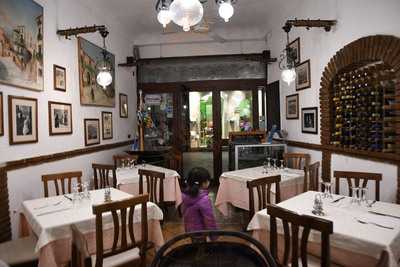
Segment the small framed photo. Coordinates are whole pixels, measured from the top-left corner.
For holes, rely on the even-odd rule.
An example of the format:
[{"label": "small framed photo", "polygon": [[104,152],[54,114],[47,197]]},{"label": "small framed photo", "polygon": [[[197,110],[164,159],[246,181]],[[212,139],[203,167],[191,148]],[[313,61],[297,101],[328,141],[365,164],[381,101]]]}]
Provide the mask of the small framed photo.
[{"label": "small framed photo", "polygon": [[73,131],[72,126],[72,105],[67,103],[56,102],[48,101],[49,123],[49,135],[57,135],[72,134]]},{"label": "small framed photo", "polygon": [[302,108],[302,132],[305,133],[318,134],[318,108],[316,107],[311,107],[309,108]]},{"label": "small framed photo", "polygon": [[295,40],[290,43],[289,43],[287,47],[291,49],[293,52],[295,56],[294,62],[296,66],[297,65],[299,64],[301,60],[300,55],[300,38],[296,38]]},{"label": "small framed photo", "polygon": [[9,112],[8,110],[9,120],[9,141],[10,145],[23,144],[30,143],[34,143],[38,142],[38,110],[37,99],[24,97],[14,96],[8,96],[8,104]]},{"label": "small framed photo", "polygon": [[112,112],[107,112],[103,111],[102,114],[102,136],[103,140],[110,139],[114,138],[113,137],[113,123]]},{"label": "small framed photo", "polygon": [[57,65],[53,65],[53,68],[54,90],[64,91],[65,93],[66,89],[66,69],[63,67]]},{"label": "small framed photo", "polygon": [[294,95],[290,95],[286,96],[286,119],[299,119],[299,94],[292,94]]},{"label": "small framed photo", "polygon": [[84,119],[84,123],[85,141],[85,146],[100,144],[100,124],[99,119]]},{"label": "small framed photo", "polygon": [[296,91],[306,89],[311,87],[311,77],[310,64],[310,60],[307,60],[296,66]]},{"label": "small framed photo", "polygon": [[128,96],[125,94],[119,94],[120,113],[120,117],[123,118],[128,118]]},{"label": "small framed photo", "polygon": [[0,93],[0,136],[3,136],[4,134],[4,118],[3,101],[3,95],[1,91]]}]

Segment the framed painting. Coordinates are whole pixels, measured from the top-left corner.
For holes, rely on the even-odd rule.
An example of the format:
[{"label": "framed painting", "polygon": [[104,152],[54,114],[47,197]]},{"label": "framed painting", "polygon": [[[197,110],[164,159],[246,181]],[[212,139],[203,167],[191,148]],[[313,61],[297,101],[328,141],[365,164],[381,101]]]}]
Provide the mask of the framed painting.
[{"label": "framed painting", "polygon": [[73,131],[72,126],[72,105],[67,103],[48,101],[49,123],[49,135],[57,135],[72,134]]},{"label": "framed painting", "polygon": [[103,111],[102,114],[102,134],[103,140],[110,139],[114,138],[113,137],[113,123],[112,112],[107,112]]},{"label": "framed painting", "polygon": [[120,117],[123,118],[128,118],[128,96],[125,94],[119,94],[119,99]]},{"label": "framed painting", "polygon": [[20,0],[16,1],[4,0],[0,0],[0,57],[0,83],[30,90],[40,91],[44,91],[43,66],[43,7],[32,0]]},{"label": "framed painting", "polygon": [[64,91],[65,93],[66,89],[66,69],[63,67],[57,65],[53,65],[53,76],[54,86],[54,90]]},{"label": "framed painting", "polygon": [[292,94],[294,95],[290,95],[286,96],[286,119],[298,119],[299,117],[299,94]]},{"label": "framed painting", "polygon": [[9,112],[8,110],[9,120],[9,141],[10,145],[32,143],[38,142],[38,118],[37,99],[24,97],[14,96],[8,96],[8,104]]},{"label": "framed painting", "polygon": [[295,40],[290,43],[289,43],[287,47],[290,48],[293,52],[295,66],[299,64],[301,60],[300,55],[300,38],[296,38]]},{"label": "framed painting", "polygon": [[97,74],[96,65],[103,59],[102,48],[80,37],[78,39],[79,77],[80,85],[80,97],[81,105],[98,106],[111,107],[115,107],[115,56],[108,52],[109,59],[111,63],[113,80],[111,84],[105,88],[96,83],[96,78]]},{"label": "framed painting", "polygon": [[318,134],[318,108],[316,107],[312,107],[310,108],[302,108],[302,133],[305,133]]},{"label": "framed painting", "polygon": [[306,89],[311,87],[311,81],[310,64],[310,60],[307,60],[296,66],[296,91]]},{"label": "framed painting", "polygon": [[84,123],[85,141],[85,146],[100,144],[100,126],[99,119],[84,119]]},{"label": "framed painting", "polygon": [[1,91],[0,93],[0,136],[3,136],[4,134],[4,118],[3,101],[3,95]]}]

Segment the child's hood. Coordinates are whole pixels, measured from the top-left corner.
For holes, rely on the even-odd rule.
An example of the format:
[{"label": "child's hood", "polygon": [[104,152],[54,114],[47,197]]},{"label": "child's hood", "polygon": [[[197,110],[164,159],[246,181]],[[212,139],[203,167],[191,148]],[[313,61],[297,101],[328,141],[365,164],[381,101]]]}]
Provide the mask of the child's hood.
[{"label": "child's hood", "polygon": [[200,190],[199,194],[195,197],[193,197],[185,193],[182,194],[183,202],[187,207],[195,205],[198,202],[204,199],[204,198],[208,198],[208,190]]}]

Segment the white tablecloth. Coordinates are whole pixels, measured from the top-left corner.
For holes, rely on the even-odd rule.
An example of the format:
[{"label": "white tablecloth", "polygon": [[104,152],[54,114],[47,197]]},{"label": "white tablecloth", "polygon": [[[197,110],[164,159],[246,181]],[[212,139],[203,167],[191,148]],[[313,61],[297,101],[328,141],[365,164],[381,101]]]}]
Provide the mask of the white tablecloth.
[{"label": "white tablecloth", "polygon": [[[22,211],[32,230],[38,238],[35,250],[38,251],[43,247],[53,241],[72,237],[72,230],[71,226],[74,225],[82,231],[95,231],[95,216],[92,212],[92,204],[99,204],[104,202],[104,189],[91,191],[91,200],[86,200],[81,202],[74,206],[71,201],[63,196],[58,196],[46,198],[24,201],[22,207]],[[162,220],[163,214],[160,208],[153,203],[149,202],[147,207],[148,211],[148,220]],[[132,195],[113,188],[111,188],[111,196],[112,200],[120,200],[132,197]],[[135,209],[134,223],[140,223],[141,215],[139,205]],[[109,216],[103,216],[105,227],[112,227],[112,217],[110,213]],[[60,204],[54,205],[61,202]]]},{"label": "white tablecloth", "polygon": [[[246,181],[272,176],[281,175],[281,181],[280,185],[281,193],[281,200],[287,199],[303,192],[304,174],[303,170],[290,169],[282,170],[269,170],[267,174],[263,173],[264,171],[263,167],[255,167],[251,168],[227,172],[223,173],[220,178],[220,184],[218,189],[215,206],[226,216],[228,215],[228,202],[234,206],[242,209],[249,210],[249,196]],[[275,184],[271,187],[272,197],[273,202],[275,199]]]},{"label": "white tablecloth", "polygon": [[[400,206],[392,203],[376,202],[372,208],[367,208],[365,204],[359,205],[350,203],[351,198],[348,197],[336,203],[331,203],[331,199],[324,200],[324,210],[327,214],[321,218],[331,220],[333,223],[334,232],[330,240],[331,247],[340,248],[344,250],[370,256],[378,259],[382,250],[386,250],[389,254],[391,267],[398,266],[398,261],[400,258],[400,219],[391,218],[391,217],[375,215],[368,212],[370,210],[400,216]],[[277,204],[282,207],[300,214],[304,214],[314,216],[311,212],[315,195],[318,192],[309,191]],[[264,230],[269,230],[269,217],[265,209],[256,213],[249,224],[247,229],[251,231]],[[361,224],[355,220],[356,218],[381,224],[387,226],[394,227],[393,230],[381,228],[370,224]],[[315,242],[320,242],[320,235],[314,232],[310,236],[310,241]],[[338,198],[338,195],[333,195],[334,199]],[[282,233],[282,229],[277,229]]]}]

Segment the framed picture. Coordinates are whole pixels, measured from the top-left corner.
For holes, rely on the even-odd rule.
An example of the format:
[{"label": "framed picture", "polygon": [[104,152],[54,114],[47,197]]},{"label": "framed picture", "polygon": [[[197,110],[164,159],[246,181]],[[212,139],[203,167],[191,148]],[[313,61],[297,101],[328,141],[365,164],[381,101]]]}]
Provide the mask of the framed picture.
[{"label": "framed picture", "polygon": [[85,141],[85,146],[100,144],[100,124],[99,119],[84,119],[84,123]]},{"label": "framed picture", "polygon": [[296,90],[301,90],[306,89],[311,87],[311,79],[310,64],[310,60],[308,60],[296,66]]},{"label": "framed picture", "polygon": [[114,138],[113,137],[113,125],[112,112],[107,112],[103,111],[102,114],[102,134],[103,140],[110,139]]},{"label": "framed picture", "polygon": [[299,119],[299,94],[292,94],[294,95],[290,95],[286,96],[286,119]]},{"label": "framed picture", "polygon": [[1,91],[0,93],[0,136],[3,136],[4,134],[4,118],[3,101],[3,95]]},{"label": "framed picture", "polygon": [[8,110],[9,120],[9,141],[10,145],[32,143],[38,142],[38,120],[37,99],[24,97],[14,96],[8,96],[8,104],[9,112]]},{"label": "framed picture", "polygon": [[20,0],[16,1],[4,0],[0,0],[0,41],[1,45],[0,62],[1,69],[0,74],[0,83],[27,89],[38,91],[44,91],[43,66],[43,7],[32,0]]},{"label": "framed picture", "polygon": [[111,107],[115,107],[115,56],[108,52],[108,56],[111,63],[113,82],[105,89],[96,83],[96,77],[97,73],[96,66],[99,61],[103,59],[102,48],[80,37],[78,39],[79,76],[80,86],[80,100],[82,105],[98,106]]},{"label": "framed picture", "polygon": [[128,118],[128,96],[125,94],[119,94],[119,98],[120,112],[120,117],[123,118]]},{"label": "framed picture", "polygon": [[316,107],[312,107],[310,108],[302,108],[302,132],[305,133],[318,134],[318,108]]},{"label": "framed picture", "polygon": [[67,103],[56,102],[48,101],[49,121],[49,135],[55,135],[72,134],[73,131],[72,126],[72,105]]},{"label": "framed picture", "polygon": [[291,48],[295,56],[295,61],[294,59],[295,65],[297,65],[299,64],[301,60],[300,55],[300,38],[296,38],[295,40],[288,44],[288,48]]},{"label": "framed picture", "polygon": [[66,89],[66,69],[63,67],[57,65],[53,65],[53,68],[54,90],[64,91],[65,93]]}]

